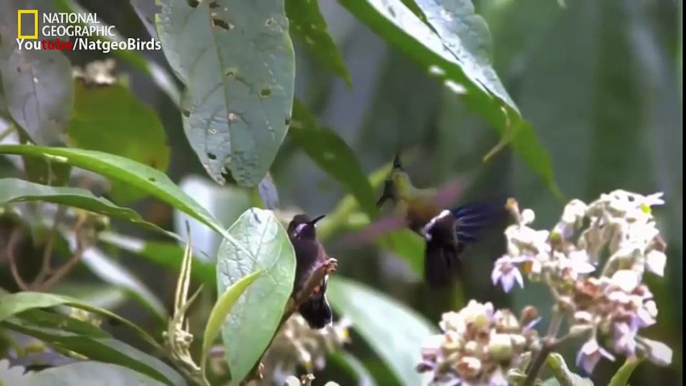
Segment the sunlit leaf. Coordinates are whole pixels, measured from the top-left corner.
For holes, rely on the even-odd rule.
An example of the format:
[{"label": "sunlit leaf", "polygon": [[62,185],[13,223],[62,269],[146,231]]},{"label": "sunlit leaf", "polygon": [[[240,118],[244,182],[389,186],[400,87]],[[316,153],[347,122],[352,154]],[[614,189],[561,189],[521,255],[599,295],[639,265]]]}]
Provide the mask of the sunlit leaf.
[{"label": "sunlit leaf", "polygon": [[244,277],[258,271],[265,271],[241,296],[224,323],[222,334],[226,356],[232,378],[236,381],[244,379],[261,356],[275,333],[288,299],[292,291],[295,272],[295,258],[293,249],[285,230],[271,211],[254,208],[245,212],[230,228],[229,233],[247,247],[247,253],[237,249],[231,244],[224,241],[220,247],[217,260],[217,273],[218,293],[220,297],[225,291]]},{"label": "sunlit leaf", "polygon": [[181,0],[161,0],[161,9],[156,21],[158,34],[165,55],[171,67],[186,87],[181,104],[183,124],[189,142],[210,176],[220,184],[224,184],[228,173],[241,186],[255,187],[266,175],[286,134],[291,115],[295,72],[294,53],[288,30],[288,21],[282,1],[258,0],[247,2],[236,0],[193,1]]},{"label": "sunlit leaf", "polygon": [[[486,24],[480,17],[474,15],[472,1],[462,0],[450,4],[455,9],[447,9],[432,0],[422,0],[417,3],[427,15],[427,19],[434,17],[432,27],[426,24],[399,0],[384,1],[378,0],[341,0],[340,3],[378,34],[423,65],[429,72],[438,77],[449,87],[455,90],[459,88],[469,106],[490,123],[501,135],[511,138],[513,146],[530,168],[534,170],[555,193],[559,193],[553,177],[553,170],[548,152],[539,142],[533,129],[521,116],[519,110],[505,90],[490,64],[487,42],[490,38]],[[471,27],[465,30],[463,24]]]}]

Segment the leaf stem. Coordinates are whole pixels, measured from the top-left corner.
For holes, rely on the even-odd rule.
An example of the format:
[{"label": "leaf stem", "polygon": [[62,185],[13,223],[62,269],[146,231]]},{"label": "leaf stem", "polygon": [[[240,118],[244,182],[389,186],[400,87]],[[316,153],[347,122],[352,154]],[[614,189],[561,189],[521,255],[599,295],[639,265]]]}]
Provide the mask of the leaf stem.
[{"label": "leaf stem", "polygon": [[553,313],[547,333],[543,341],[542,347],[539,351],[534,359],[529,366],[527,373],[527,376],[523,384],[525,386],[532,386],[534,385],[543,366],[546,362],[548,356],[557,346],[556,338],[563,320],[563,315],[556,308]]}]

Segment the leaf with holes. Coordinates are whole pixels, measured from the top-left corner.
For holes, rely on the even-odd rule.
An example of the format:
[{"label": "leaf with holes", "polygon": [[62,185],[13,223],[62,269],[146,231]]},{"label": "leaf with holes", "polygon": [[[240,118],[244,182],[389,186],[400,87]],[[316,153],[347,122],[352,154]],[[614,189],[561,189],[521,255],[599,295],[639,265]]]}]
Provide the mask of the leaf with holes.
[{"label": "leaf with holes", "polygon": [[91,171],[120,182],[127,182],[131,185],[150,194],[176,208],[190,215],[224,236],[231,238],[223,227],[210,213],[184,192],[169,179],[167,175],[146,165],[118,156],[102,152],[78,149],[41,147],[24,145],[0,145],[0,154],[14,154],[49,159],[53,162],[65,163]]},{"label": "leaf with holes", "polygon": [[[22,128],[34,143],[41,145],[52,145],[60,143],[62,134],[71,117],[74,95],[71,63],[60,51],[27,49],[25,45],[33,43],[41,44],[40,40],[17,39],[17,10],[25,8],[25,1],[14,0],[6,1],[0,1],[0,72],[1,86],[9,114],[14,121]],[[51,3],[41,2],[40,11],[50,11]],[[24,27],[23,34],[30,34]]]},{"label": "leaf with holes", "polygon": [[471,0],[458,0],[450,2],[438,0],[420,0],[416,2],[431,26],[427,25],[400,0],[341,0],[340,3],[382,37],[423,65],[427,70],[441,79],[447,87],[463,95],[468,105],[490,123],[506,140],[511,141],[514,148],[524,160],[544,181],[552,191],[559,194],[559,190],[554,180],[552,165],[548,152],[539,142],[531,126],[522,117],[517,107],[502,85],[490,62],[490,35],[485,21],[475,13]]},{"label": "leaf with holes", "polygon": [[375,204],[374,192],[368,178],[364,173],[355,154],[345,141],[332,130],[324,127],[318,127],[315,118],[302,103],[296,102],[293,109],[293,120],[289,134],[298,144],[316,163],[337,180],[355,197],[363,211],[372,218],[376,218],[377,210]]},{"label": "leaf with holes", "polygon": [[161,12],[157,16],[157,29],[163,50],[170,65],[186,87],[181,103],[183,123],[187,138],[210,176],[220,184],[225,184],[227,174],[240,185],[250,187],[256,186],[266,175],[286,134],[291,115],[295,72],[294,53],[288,30],[283,1],[263,0],[246,1],[234,0],[161,0]]},{"label": "leaf with holes", "polygon": [[224,241],[220,247],[217,259],[217,284],[219,297],[234,284],[252,273],[263,270],[263,274],[247,288],[233,307],[223,326],[222,335],[226,356],[232,379],[238,383],[245,378],[266,349],[276,331],[286,304],[293,288],[296,262],[293,249],[285,230],[271,211],[253,208],[244,213],[229,229],[229,233],[248,248],[247,253],[237,249],[233,244]]},{"label": "leaf with holes", "polygon": [[[164,129],[155,111],[132,95],[126,86],[119,84],[90,87],[77,79],[74,86],[75,92],[74,116],[67,129],[68,141],[71,147],[100,151],[125,157],[164,172],[169,167],[170,149]],[[118,202],[130,202],[144,197],[146,192],[134,188],[127,182],[113,181],[110,196]]]},{"label": "leaf with holes", "polygon": [[290,31],[303,40],[305,44],[319,60],[321,64],[328,68],[335,74],[343,78],[348,86],[352,86],[349,74],[342,57],[328,31],[326,21],[320,11],[319,7],[318,0],[286,0],[285,3],[286,14],[290,22]]}]

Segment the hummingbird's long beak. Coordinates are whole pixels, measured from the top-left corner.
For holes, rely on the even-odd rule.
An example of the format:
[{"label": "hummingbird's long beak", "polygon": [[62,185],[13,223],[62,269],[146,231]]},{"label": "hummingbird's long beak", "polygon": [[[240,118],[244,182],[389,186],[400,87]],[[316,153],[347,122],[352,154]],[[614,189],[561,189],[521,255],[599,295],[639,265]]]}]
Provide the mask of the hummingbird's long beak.
[{"label": "hummingbird's long beak", "polygon": [[320,220],[326,216],[325,214],[323,215],[321,215],[313,219],[309,222],[310,225],[314,225]]},{"label": "hummingbird's long beak", "polygon": [[398,169],[403,170],[400,160],[400,158],[399,153],[395,153],[393,161],[393,169]]},{"label": "hummingbird's long beak", "polygon": [[387,200],[393,198],[392,183],[389,179],[384,182],[384,187],[382,195],[378,201],[376,203],[377,208],[382,206]]}]

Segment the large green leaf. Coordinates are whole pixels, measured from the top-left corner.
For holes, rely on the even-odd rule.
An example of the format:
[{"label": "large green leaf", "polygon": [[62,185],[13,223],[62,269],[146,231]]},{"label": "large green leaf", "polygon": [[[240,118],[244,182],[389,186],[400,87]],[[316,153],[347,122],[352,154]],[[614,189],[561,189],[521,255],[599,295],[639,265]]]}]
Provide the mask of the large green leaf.
[{"label": "large green leaf", "polygon": [[133,347],[112,338],[95,337],[83,335],[60,329],[35,325],[30,321],[19,317],[3,320],[2,325],[7,328],[39,339],[65,349],[70,350],[94,360],[121,365],[146,375],[170,385],[186,385],[185,381],[178,373],[163,362]]},{"label": "large green leaf", "polygon": [[326,21],[320,11],[318,0],[305,1],[295,0],[285,0],[285,6],[286,14],[290,22],[290,32],[303,40],[306,45],[314,54],[319,60],[322,65],[328,68],[335,74],[343,78],[349,87],[352,86],[349,74],[342,57],[328,31]]},{"label": "large green leaf", "polygon": [[54,162],[64,163],[95,172],[114,180],[127,183],[150,194],[200,221],[226,237],[231,238],[218,221],[206,210],[181,190],[163,173],[146,165],[118,156],[102,152],[77,149],[44,147],[21,145],[0,145],[0,154],[12,154],[25,155],[50,159]]},{"label": "large green leaf", "polygon": [[84,384],[106,386],[133,385],[146,385],[155,386],[164,384],[152,378],[126,367],[117,365],[92,361],[83,361],[62,366],[51,368],[45,370],[24,375],[23,380],[32,386],[67,386],[79,384]]},{"label": "large green leaf", "polygon": [[[165,172],[169,164],[170,150],[164,129],[155,111],[132,95],[126,86],[120,84],[89,86],[76,79],[74,110],[72,120],[67,129],[68,139],[70,146],[83,149],[95,150],[121,156]],[[143,197],[146,193],[132,187],[126,182],[114,180],[110,196],[118,202],[130,202]]]},{"label": "large green leaf", "polygon": [[255,186],[264,178],[285,136],[291,116],[295,74],[294,53],[288,30],[288,22],[282,1],[258,0],[247,2],[236,0],[193,1],[183,0],[163,0],[157,20],[157,30],[167,60],[186,87],[182,100],[183,123],[188,140],[211,177],[222,185],[225,181],[223,174],[230,172],[233,179],[243,186]]},{"label": "large green leaf", "polygon": [[229,229],[229,233],[248,247],[247,253],[237,249],[231,244],[224,241],[220,247],[217,260],[217,284],[219,296],[232,285],[248,275],[261,270],[265,271],[243,294],[233,308],[223,327],[222,333],[227,361],[233,380],[239,381],[245,378],[267,347],[276,331],[286,304],[293,288],[296,262],[293,249],[285,230],[271,211],[254,208],[245,212]]},{"label": "large green leaf", "polygon": [[421,359],[420,352],[422,345],[430,335],[438,333],[436,329],[421,316],[397,301],[373,289],[352,281],[338,277],[332,277],[328,284],[327,294],[332,306],[340,314],[345,315],[351,319],[354,327],[373,349],[389,366],[401,384],[406,385],[416,385],[423,384],[421,375],[416,372],[415,368]]},{"label": "large green leaf", "polygon": [[[1,86],[8,112],[13,120],[29,135],[32,141],[40,145],[53,145],[61,142],[61,136],[71,116],[74,96],[71,65],[69,61],[61,52],[53,50],[30,50],[25,47],[21,48],[19,44],[27,44],[27,39],[17,39],[17,10],[25,8],[25,1],[10,0],[0,3],[0,21],[2,25],[0,32],[0,74]],[[40,2],[40,11],[51,11],[48,3]],[[30,29],[22,26],[23,33],[28,34]]]},{"label": "large green leaf", "polygon": [[204,331],[200,365],[204,375],[206,371],[206,362],[207,356],[223,324],[229,313],[240,297],[251,284],[261,275],[263,271],[257,271],[242,278],[233,284],[223,293],[219,296],[207,320],[206,327]]},{"label": "large green leaf", "polygon": [[135,223],[165,234],[170,233],[154,225],[143,220],[140,215],[131,209],[117,206],[105,198],[94,196],[90,191],[78,188],[62,187],[54,187],[38,184],[15,178],[4,178],[0,180],[0,206],[12,203],[22,202],[41,201],[70,206],[83,209],[115,218],[121,219]]},{"label": "large green leaf", "polygon": [[296,102],[293,108],[293,119],[289,134],[308,155],[322,168],[330,174],[344,186],[356,199],[362,210],[372,218],[376,216],[377,210],[375,204],[374,192],[368,179],[362,170],[361,166],[355,154],[341,137],[332,130],[325,127],[318,127],[315,118],[302,103]]},{"label": "large green leaf", "polygon": [[[487,120],[507,141],[511,141],[514,148],[531,168],[541,177],[549,188],[558,193],[548,152],[538,141],[532,128],[521,116],[517,107],[502,86],[497,76],[491,67],[487,44],[489,37],[485,22],[473,13],[471,2],[464,0],[451,4],[450,8],[434,3],[425,3],[423,11],[440,17],[433,16],[435,24],[440,24],[438,28],[432,24],[433,29],[427,25],[399,0],[384,1],[380,0],[340,0],[340,3],[382,37],[416,60],[443,80],[453,89],[462,88],[465,99],[469,106]],[[470,28],[464,30],[460,23],[468,24]],[[419,0],[418,5],[424,4]],[[445,19],[442,24],[440,18]]]}]

